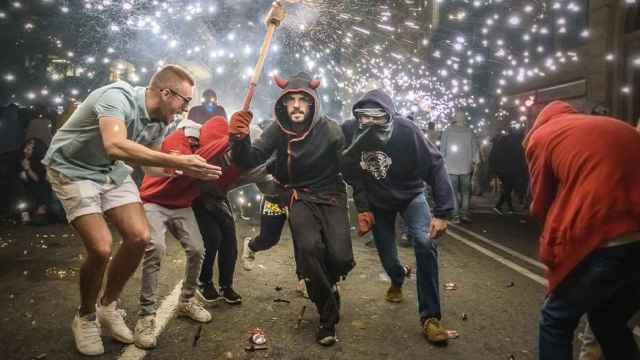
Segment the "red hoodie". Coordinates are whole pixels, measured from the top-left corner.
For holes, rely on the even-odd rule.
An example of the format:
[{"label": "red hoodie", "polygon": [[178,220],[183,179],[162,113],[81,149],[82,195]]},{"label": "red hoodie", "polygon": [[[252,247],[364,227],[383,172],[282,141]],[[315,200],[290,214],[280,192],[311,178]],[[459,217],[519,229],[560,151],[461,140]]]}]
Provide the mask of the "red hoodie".
[{"label": "red hoodie", "polygon": [[[199,196],[201,191],[201,181],[185,175],[171,177],[165,177],[145,176],[140,189],[141,200],[146,203],[154,203],[172,209],[191,207],[193,200]],[[228,125],[223,117],[214,117],[204,123],[200,131],[200,147],[193,152],[183,129],[179,129],[164,139],[161,150],[166,153],[177,151],[182,154],[197,154],[208,160],[209,163],[217,163],[228,150]],[[231,185],[235,182],[240,174],[240,170],[234,166],[223,167],[223,175],[214,183],[221,193],[226,193]]]},{"label": "red hoodie", "polygon": [[617,119],[579,114],[567,103],[555,101],[544,108],[537,118],[524,143],[531,179],[531,188],[533,199],[530,210],[531,214],[545,223],[539,246],[540,259],[548,266],[547,276],[549,283],[549,291],[553,290],[584,258],[608,241],[625,234],[640,231],[640,135],[629,125]]}]

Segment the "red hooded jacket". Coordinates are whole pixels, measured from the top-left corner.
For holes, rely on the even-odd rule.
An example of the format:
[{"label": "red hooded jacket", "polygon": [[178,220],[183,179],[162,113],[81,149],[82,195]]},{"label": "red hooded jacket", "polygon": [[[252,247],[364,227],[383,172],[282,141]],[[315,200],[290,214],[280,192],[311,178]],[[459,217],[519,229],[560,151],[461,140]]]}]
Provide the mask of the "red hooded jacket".
[{"label": "red hooded jacket", "polygon": [[554,101],[543,109],[536,120],[524,143],[531,179],[532,202],[530,211],[533,216],[544,222],[544,229],[540,239],[539,250],[541,261],[548,266],[547,276],[550,292],[587,256],[606,242],[622,235],[640,231],[640,134],[631,126],[617,119],[580,114],[568,104],[560,101]]},{"label": "red hooded jacket", "polygon": [[[179,129],[165,138],[162,144],[161,151],[168,153],[172,151],[177,151],[182,154],[197,154],[208,160],[209,163],[219,164],[229,148],[228,133],[228,125],[224,117],[214,117],[204,123],[200,131],[200,147],[193,152],[183,129]],[[199,196],[201,192],[202,181],[185,175],[171,177],[165,177],[145,176],[140,189],[141,200],[145,203],[154,203],[172,209],[191,207],[193,200]],[[240,170],[232,165],[223,167],[223,174],[219,179],[214,181],[215,187],[221,193],[226,193],[230,187],[237,179],[240,174]]]}]

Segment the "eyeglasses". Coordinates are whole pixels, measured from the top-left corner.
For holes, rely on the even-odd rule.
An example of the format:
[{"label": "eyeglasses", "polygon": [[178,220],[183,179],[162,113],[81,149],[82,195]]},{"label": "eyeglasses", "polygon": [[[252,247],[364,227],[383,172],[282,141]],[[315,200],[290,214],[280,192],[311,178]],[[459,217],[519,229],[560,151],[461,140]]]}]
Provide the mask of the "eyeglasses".
[{"label": "eyeglasses", "polygon": [[182,100],[183,100],[185,108],[187,106],[188,106],[192,99],[193,98],[188,98],[183,96],[174,90],[170,88],[165,89],[167,90],[173,95],[180,98]]}]

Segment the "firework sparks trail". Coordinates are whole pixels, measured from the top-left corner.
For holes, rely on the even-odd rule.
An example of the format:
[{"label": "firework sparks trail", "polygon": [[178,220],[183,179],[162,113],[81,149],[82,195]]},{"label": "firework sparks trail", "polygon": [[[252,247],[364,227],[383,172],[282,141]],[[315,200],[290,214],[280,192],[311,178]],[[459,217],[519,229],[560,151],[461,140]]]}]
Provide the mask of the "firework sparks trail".
[{"label": "firework sparks trail", "polygon": [[[434,121],[442,128],[457,107],[468,109],[475,131],[482,131],[490,115],[503,116],[498,106],[514,106],[502,94],[508,84],[522,83],[554,73],[567,63],[580,61],[578,53],[555,48],[553,53],[548,41],[556,36],[582,41],[591,34],[582,20],[587,10],[583,1],[573,0],[533,1],[509,0],[445,0],[436,2],[440,16],[433,19],[434,8],[421,2],[381,6],[379,1],[287,0],[288,16],[282,25],[283,31],[274,37],[273,51],[264,67],[268,74],[291,72],[304,69],[323,80],[322,101],[342,117],[348,116],[348,105],[366,90],[379,87],[393,95],[400,113],[418,113],[419,123]],[[127,81],[144,83],[157,67],[173,62],[183,64],[195,73],[201,86],[214,86],[227,107],[238,108],[242,95],[241,85],[252,75],[252,66],[263,31],[260,21],[272,2],[247,0],[225,1],[195,0],[52,0],[37,4],[18,0],[0,7],[0,29],[11,27],[20,42],[43,41],[58,62],[49,66],[48,75],[14,96],[22,101],[64,103],[69,96],[80,96],[105,82],[105,74],[116,72]],[[277,90],[265,83],[266,91],[261,91],[257,112],[269,117],[270,104]],[[7,68],[0,81],[15,86],[22,83],[24,69],[14,66]],[[65,82],[70,73],[83,81]]]}]

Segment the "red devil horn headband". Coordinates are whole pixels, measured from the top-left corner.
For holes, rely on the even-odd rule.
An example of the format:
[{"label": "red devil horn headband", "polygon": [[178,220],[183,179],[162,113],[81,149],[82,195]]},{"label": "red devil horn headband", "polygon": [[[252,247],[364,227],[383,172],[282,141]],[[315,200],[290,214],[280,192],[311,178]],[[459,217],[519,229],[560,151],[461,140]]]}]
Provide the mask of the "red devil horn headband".
[{"label": "red devil horn headband", "polygon": [[274,74],[273,79],[277,86],[281,88],[281,89],[285,89],[287,86],[289,82],[289,81],[282,78],[277,75]]},{"label": "red devil horn headband", "polygon": [[318,88],[321,83],[322,82],[318,79],[314,79],[309,82],[309,86],[310,88],[316,90],[314,89]]}]

